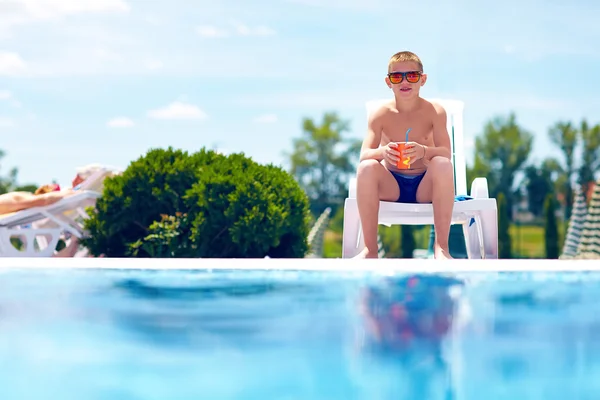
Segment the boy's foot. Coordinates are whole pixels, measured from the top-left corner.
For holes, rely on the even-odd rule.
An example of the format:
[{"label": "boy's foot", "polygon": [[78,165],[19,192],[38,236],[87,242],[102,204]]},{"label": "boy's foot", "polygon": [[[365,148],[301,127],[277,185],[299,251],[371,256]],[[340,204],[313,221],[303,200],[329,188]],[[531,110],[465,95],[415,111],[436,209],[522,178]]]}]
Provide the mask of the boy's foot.
[{"label": "boy's foot", "polygon": [[359,259],[374,258],[378,258],[378,253],[376,252],[371,252],[366,248],[364,248],[359,254],[354,257],[354,258]]},{"label": "boy's foot", "polygon": [[453,258],[450,254],[450,253],[449,249],[441,248],[443,247],[437,247],[437,245],[434,249],[434,258],[437,259],[453,259]]}]

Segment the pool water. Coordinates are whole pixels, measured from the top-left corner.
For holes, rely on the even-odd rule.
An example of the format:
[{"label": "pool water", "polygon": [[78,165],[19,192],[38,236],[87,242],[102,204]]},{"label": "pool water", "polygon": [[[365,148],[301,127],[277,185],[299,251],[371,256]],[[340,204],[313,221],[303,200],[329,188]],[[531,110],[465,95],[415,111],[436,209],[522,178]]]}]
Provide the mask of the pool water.
[{"label": "pool water", "polygon": [[482,273],[435,275],[396,274],[391,276],[370,272],[116,270],[52,270],[0,269],[0,396],[3,400],[70,399],[212,399],[474,399],[599,399],[600,391],[600,320],[595,315],[600,299],[599,275],[592,273]]}]

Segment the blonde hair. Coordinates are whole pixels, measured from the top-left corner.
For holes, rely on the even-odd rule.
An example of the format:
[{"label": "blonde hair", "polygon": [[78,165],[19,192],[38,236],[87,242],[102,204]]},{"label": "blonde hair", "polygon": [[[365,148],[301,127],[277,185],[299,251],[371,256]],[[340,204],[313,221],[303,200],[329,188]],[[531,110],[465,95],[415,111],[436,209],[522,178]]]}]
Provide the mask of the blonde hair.
[{"label": "blonde hair", "polygon": [[420,71],[423,71],[423,65],[420,58],[416,54],[409,51],[402,51],[393,55],[390,59],[388,64],[388,72],[392,72],[390,70],[391,65],[397,62],[414,62],[418,64]]},{"label": "blonde hair", "polygon": [[56,184],[47,184],[39,187],[34,193],[35,195],[39,195],[59,190],[59,186]]}]

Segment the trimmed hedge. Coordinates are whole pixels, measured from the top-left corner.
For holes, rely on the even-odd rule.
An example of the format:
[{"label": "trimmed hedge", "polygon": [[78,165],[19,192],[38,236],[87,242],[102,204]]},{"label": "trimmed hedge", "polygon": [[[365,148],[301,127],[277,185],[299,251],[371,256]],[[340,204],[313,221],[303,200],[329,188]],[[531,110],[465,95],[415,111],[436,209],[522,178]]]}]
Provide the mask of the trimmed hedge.
[{"label": "trimmed hedge", "polygon": [[307,196],[290,174],[276,166],[258,164],[242,154],[224,155],[205,149],[193,154],[170,148],[151,150],[144,156],[132,162],[123,174],[106,180],[104,192],[86,225],[91,236],[83,241],[92,254],[110,257],[218,257],[222,258],[303,257],[308,250],[307,237],[309,229],[309,204]]}]

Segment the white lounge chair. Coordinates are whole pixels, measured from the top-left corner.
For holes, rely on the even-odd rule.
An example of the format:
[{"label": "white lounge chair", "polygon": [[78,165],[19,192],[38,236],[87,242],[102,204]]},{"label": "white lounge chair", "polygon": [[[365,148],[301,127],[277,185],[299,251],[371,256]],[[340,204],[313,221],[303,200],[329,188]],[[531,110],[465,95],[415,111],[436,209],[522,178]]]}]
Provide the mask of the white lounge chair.
[{"label": "white lounge chair", "polygon": [[[478,177],[472,182],[470,195],[474,199],[455,202],[452,219],[452,224],[462,224],[468,257],[478,259],[489,258],[494,259],[498,258],[498,236],[497,207],[496,200],[489,197],[487,179],[483,177]],[[439,103],[445,108],[448,118],[448,131],[451,136],[452,152],[452,162],[454,167],[455,195],[467,195],[466,166],[464,154],[463,131],[463,116],[464,102],[455,100],[430,99]],[[433,225],[433,208],[431,204],[411,204],[380,201],[379,224],[388,226],[395,225]],[[342,258],[348,258],[354,257],[364,248],[364,244],[356,196],[356,179],[352,178],[349,185],[349,197],[345,200],[344,211]],[[389,98],[367,102],[367,114],[371,113]]]},{"label": "white lounge chair", "polygon": [[[118,170],[106,167],[95,172],[76,188],[80,192],[59,201],[49,206],[32,208],[9,214],[0,215],[0,257],[48,257],[52,256],[61,237],[71,236],[81,239],[84,235],[84,221],[88,216],[85,208],[95,205],[96,201],[101,195],[105,178],[114,175]],[[19,249],[10,242],[15,239],[19,239],[24,248]]]}]

